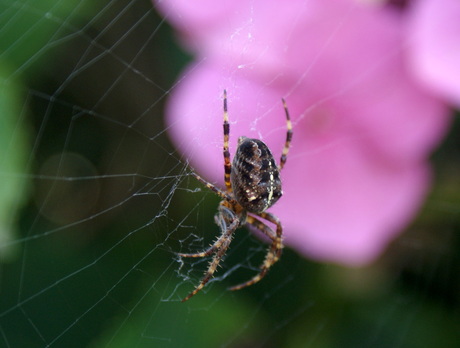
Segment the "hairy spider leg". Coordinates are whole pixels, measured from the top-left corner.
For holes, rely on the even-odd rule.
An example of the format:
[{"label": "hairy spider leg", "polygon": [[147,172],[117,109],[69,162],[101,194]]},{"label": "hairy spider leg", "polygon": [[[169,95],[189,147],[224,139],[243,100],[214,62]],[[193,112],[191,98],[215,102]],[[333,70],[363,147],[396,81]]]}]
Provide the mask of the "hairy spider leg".
[{"label": "hairy spider leg", "polygon": [[218,249],[220,248],[223,242],[223,236],[221,236],[211,245],[212,246],[204,251],[196,253],[177,253],[178,256],[183,257],[190,257],[195,258],[204,257],[208,256],[212,254]]},{"label": "hairy spider leg", "polygon": [[263,212],[258,214],[258,216],[272,223],[276,226],[276,238],[273,242],[271,246],[271,252],[272,250],[275,254],[273,263],[277,262],[281,256],[283,248],[284,248],[282,241],[282,232],[283,232],[281,223],[278,217],[277,218],[274,214],[267,212]]},{"label": "hairy spider leg", "polygon": [[[189,257],[196,258],[209,256],[214,253],[220,248],[225,240],[225,233],[222,233],[220,237],[207,249],[201,252],[193,253],[177,253],[178,256],[185,257]],[[223,216],[222,212],[225,211],[227,215],[232,217],[227,217],[227,220],[232,222],[236,219],[235,214],[222,204],[224,202],[221,202],[220,210],[215,216],[216,224],[220,227],[221,231],[225,231],[229,228],[227,228],[226,220]]]},{"label": "hairy spider leg", "polygon": [[224,90],[223,95],[223,106],[224,110],[223,119],[223,128],[224,140],[223,145],[224,167],[224,179],[227,193],[231,193],[232,191],[231,183],[230,179],[232,166],[230,159],[229,144],[230,129],[230,125],[228,119],[227,96],[226,90]]},{"label": "hairy spider leg", "polygon": [[[208,182],[196,173],[192,172],[192,174],[196,179],[223,199],[231,204],[236,204],[236,201],[227,193],[222,190],[216,186]],[[219,239],[215,244],[206,250],[202,252],[194,253],[178,253],[179,256],[184,257],[203,257],[208,256],[215,252],[220,246]]]},{"label": "hairy spider leg", "polygon": [[233,233],[238,227],[240,223],[239,219],[234,215],[234,219],[222,235],[218,240],[220,247],[215,249],[217,250],[211,261],[207,270],[199,285],[181,301],[184,302],[188,300],[200,291],[208,282],[212,277],[216,270],[222,258],[225,254],[231,242]]},{"label": "hairy spider leg", "polygon": [[271,228],[255,217],[249,215],[247,218],[247,223],[255,227],[269,237],[272,241],[270,248],[263,262],[260,267],[260,272],[249,281],[233,286],[228,289],[232,291],[241,289],[252,285],[260,281],[267,273],[271,266],[279,260],[281,256],[283,247],[282,240],[282,227],[278,218],[271,213],[263,212],[257,215],[258,216],[276,225],[276,235]]},{"label": "hairy spider leg", "polygon": [[192,174],[195,178],[209,189],[211,190],[223,199],[235,204],[236,204],[236,202],[234,198],[228,193],[221,190],[221,189],[214,185],[208,182],[200,176],[194,172],[192,172]]},{"label": "hairy spider leg", "polygon": [[281,171],[285,164],[287,159],[287,157],[292,139],[293,132],[292,127],[292,125],[287,105],[284,99],[282,99],[282,101],[286,116],[287,131],[285,144],[282,153],[279,166],[279,170]]}]

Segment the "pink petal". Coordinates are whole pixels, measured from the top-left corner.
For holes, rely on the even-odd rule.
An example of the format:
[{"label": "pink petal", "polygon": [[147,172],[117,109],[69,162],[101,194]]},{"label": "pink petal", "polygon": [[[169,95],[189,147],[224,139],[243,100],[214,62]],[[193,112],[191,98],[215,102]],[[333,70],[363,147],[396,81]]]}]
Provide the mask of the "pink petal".
[{"label": "pink petal", "polygon": [[[389,165],[352,138],[322,147],[317,139],[296,138],[295,148],[282,176],[285,194],[272,210],[280,217],[285,229],[286,243],[315,259],[336,262],[356,266],[370,262],[385,249],[388,244],[414,216],[420,206],[427,191],[430,176],[427,165],[420,163],[402,163],[398,165]],[[307,154],[298,159],[299,147]]]},{"label": "pink petal", "polygon": [[460,0],[424,0],[415,2],[409,28],[410,67],[416,77],[429,89],[449,100],[459,106],[460,100]]}]

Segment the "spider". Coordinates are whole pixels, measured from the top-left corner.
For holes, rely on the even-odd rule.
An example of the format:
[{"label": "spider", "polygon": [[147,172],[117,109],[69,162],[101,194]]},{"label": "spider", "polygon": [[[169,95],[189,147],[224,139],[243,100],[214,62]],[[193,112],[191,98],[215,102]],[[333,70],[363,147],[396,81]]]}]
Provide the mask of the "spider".
[{"label": "spider", "polygon": [[[229,290],[238,290],[259,282],[266,274],[272,265],[278,261],[281,255],[283,247],[282,240],[282,228],[279,218],[265,210],[277,202],[282,195],[280,172],[285,165],[293,133],[288,109],[284,98],[282,101],[286,116],[287,134],[279,165],[277,165],[270,150],[265,143],[257,139],[251,139],[244,136],[239,137],[236,151],[232,164],[230,160],[229,144],[230,126],[228,121],[227,94],[224,89],[223,96],[223,136],[224,178],[226,190],[224,191],[194,173],[195,178],[222,198],[215,216],[215,222],[220,228],[222,233],[211,247],[199,253],[178,253],[182,257],[204,257],[214,255],[199,285],[182,300],[183,303],[188,300],[202,289],[212,277],[230,245],[233,234],[237,228],[247,225],[251,225],[265,234],[271,241],[270,247],[260,268],[260,272],[251,279],[243,283],[229,288]],[[276,232],[264,222],[260,219],[268,221],[276,226]]]}]

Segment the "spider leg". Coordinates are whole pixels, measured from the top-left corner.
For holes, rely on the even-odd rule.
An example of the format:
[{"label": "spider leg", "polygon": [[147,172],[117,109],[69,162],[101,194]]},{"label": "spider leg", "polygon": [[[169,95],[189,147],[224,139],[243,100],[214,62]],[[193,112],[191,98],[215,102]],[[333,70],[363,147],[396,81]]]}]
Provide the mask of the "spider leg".
[{"label": "spider leg", "polygon": [[223,191],[219,188],[211,183],[210,183],[197,174],[193,172],[192,171],[192,175],[200,182],[204,185],[222,198],[222,199],[227,200],[231,202],[234,202],[234,198],[228,193]]},{"label": "spider leg", "polygon": [[282,99],[282,101],[286,116],[287,131],[285,144],[282,153],[279,166],[278,165],[278,169],[281,171],[285,164],[287,159],[287,157],[289,150],[290,144],[292,140],[293,131],[292,130],[292,124],[291,122],[287,105],[284,99]]},{"label": "spider leg", "polygon": [[264,261],[260,267],[260,271],[258,274],[248,281],[229,288],[230,291],[239,290],[248,286],[250,286],[260,281],[265,276],[272,265],[278,261],[281,256],[283,247],[282,240],[282,227],[278,218],[271,213],[263,212],[257,215],[258,216],[276,225],[276,233],[268,226],[254,216],[247,216],[247,223],[255,227],[261,231],[271,239],[272,243],[267,253]]},{"label": "spider leg", "polygon": [[[193,172],[194,177],[208,188],[225,200],[231,203],[235,200],[227,193],[222,190],[216,186],[208,182],[202,178],[197,174]],[[179,256],[184,257],[203,257],[208,256],[212,254],[221,246],[222,242],[222,237],[220,237],[211,247],[206,250],[202,252],[194,253],[178,253]],[[218,218],[215,222],[219,225],[220,223]]]},{"label": "spider leg", "polygon": [[232,192],[231,181],[230,182],[231,169],[232,165],[230,159],[229,145],[230,125],[228,121],[227,95],[226,89],[223,93],[223,106],[224,110],[223,121],[223,129],[224,141],[223,145],[224,167],[224,178],[226,189],[228,193]]},{"label": "spider leg", "polygon": [[273,242],[271,248],[277,252],[275,262],[278,261],[281,255],[283,247],[284,247],[282,243],[282,226],[280,221],[278,217],[277,217],[271,213],[267,212],[263,212],[258,214],[258,216],[272,223],[276,226],[276,238]]},{"label": "spider leg", "polygon": [[222,244],[223,240],[221,236],[212,246],[204,251],[196,253],[177,253],[178,256],[183,257],[190,257],[195,258],[204,257],[208,256],[212,254],[218,249],[219,249]]},{"label": "spider leg", "polygon": [[[226,235],[224,232],[211,246],[211,247],[201,252],[195,253],[178,253],[176,254],[182,257],[193,257],[195,258],[208,256],[216,252],[222,245],[226,239]],[[216,224],[218,224],[222,231],[226,231],[227,229],[226,225],[226,221],[222,214],[224,212],[228,214],[228,208],[220,206],[220,211],[215,217]],[[230,218],[232,222],[235,218],[234,213],[231,213]]]},{"label": "spider leg", "polygon": [[233,233],[239,225],[239,219],[235,218],[221,236],[216,243],[220,241],[220,246],[215,248],[213,247],[202,253],[206,254],[207,251],[213,250],[212,252],[216,251],[214,256],[210,263],[208,268],[205,274],[200,283],[197,287],[182,300],[183,303],[188,300],[200,291],[208,282],[212,277],[218,266],[222,258],[225,254],[231,242]]}]

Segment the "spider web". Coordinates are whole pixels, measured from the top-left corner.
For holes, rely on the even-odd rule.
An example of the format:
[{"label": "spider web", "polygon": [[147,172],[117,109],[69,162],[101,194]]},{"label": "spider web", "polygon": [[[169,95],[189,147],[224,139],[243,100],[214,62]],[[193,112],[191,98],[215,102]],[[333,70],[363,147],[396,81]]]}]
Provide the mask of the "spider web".
[{"label": "spider web", "polygon": [[[180,259],[175,253],[202,251],[220,233],[213,219],[219,199],[196,182],[185,159],[170,145],[163,117],[164,102],[180,83],[179,73],[191,59],[178,47],[171,28],[147,0],[50,1],[0,0],[0,105],[4,119],[0,135],[1,141],[0,176],[2,180],[0,240],[0,347],[316,347],[370,346],[389,347],[453,346],[458,338],[459,313],[458,250],[458,202],[457,168],[452,159],[458,157],[458,141],[451,135],[433,159],[440,179],[419,219],[389,250],[382,261],[362,269],[351,270],[313,262],[286,248],[282,260],[259,285],[237,292],[229,292],[225,289],[255,275],[268,245],[244,229],[239,229],[222,265],[204,290],[187,303],[180,302],[199,282],[210,259]],[[341,26],[331,27],[331,38]],[[300,79],[308,79],[309,69]]]}]

